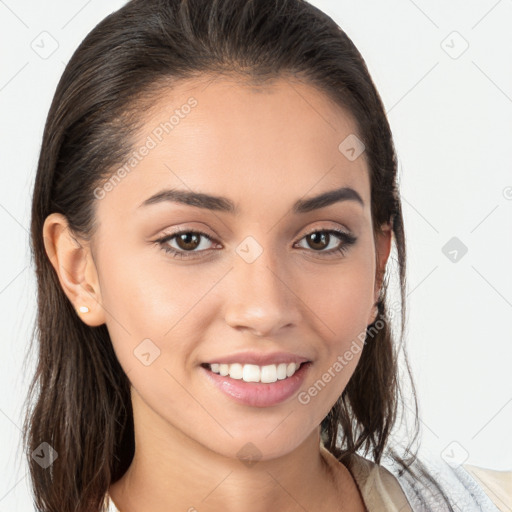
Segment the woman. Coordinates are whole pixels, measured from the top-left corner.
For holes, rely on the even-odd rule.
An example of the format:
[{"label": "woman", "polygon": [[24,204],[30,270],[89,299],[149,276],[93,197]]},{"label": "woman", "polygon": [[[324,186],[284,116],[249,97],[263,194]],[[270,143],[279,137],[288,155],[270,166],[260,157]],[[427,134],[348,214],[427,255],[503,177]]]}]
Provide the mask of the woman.
[{"label": "woman", "polygon": [[26,419],[26,441],[36,505],[40,511],[70,511],[287,510],[343,511],[421,510],[498,510],[465,469],[424,464],[414,458],[415,425],[402,454],[392,438],[402,403],[397,360],[400,341],[390,324],[394,313],[406,318],[403,308],[390,307],[386,299],[390,253],[394,245],[403,300],[405,292],[405,243],[392,137],[383,106],[362,57],[344,32],[327,16],[304,1],[134,0],[99,24],[84,40],[66,67],[48,115],[34,190],[31,233],[39,288],[39,363],[31,390],[36,400]]}]

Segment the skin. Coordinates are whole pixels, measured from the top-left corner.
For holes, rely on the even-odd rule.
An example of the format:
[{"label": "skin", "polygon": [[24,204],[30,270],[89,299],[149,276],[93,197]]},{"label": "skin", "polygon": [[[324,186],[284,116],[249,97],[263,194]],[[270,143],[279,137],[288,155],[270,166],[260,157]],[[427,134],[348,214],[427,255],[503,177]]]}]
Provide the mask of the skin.
[{"label": "skin", "polygon": [[[193,95],[198,104],[95,206],[100,229],[89,244],[70,235],[65,218],[55,213],[46,218],[44,233],[47,249],[64,290],[75,308],[86,304],[91,312],[78,314],[90,326],[106,324],[117,356],[131,383],[136,445],[135,458],[125,475],[109,489],[113,500],[122,511],[171,511],[366,510],[352,476],[342,463],[333,474],[319,451],[319,425],[345,387],[359,361],[360,351],[305,405],[294,396],[272,407],[253,407],[236,402],[206,381],[200,363],[245,350],[267,353],[281,351],[302,355],[312,362],[300,391],[308,390],[344,354],[375,317],[381,275],[389,255],[392,234],[388,224],[374,237],[371,213],[369,170],[363,154],[351,162],[337,147],[349,134],[357,134],[357,126],[349,114],[312,86],[283,76],[258,88],[229,77],[203,77],[181,83],[163,94],[147,116],[135,147],[140,147],[155,128]],[[238,215],[169,202],[138,208],[145,199],[164,188],[198,191],[231,199],[241,209]],[[190,259],[175,259],[154,241],[181,229],[205,231],[208,235]],[[350,199],[307,213],[295,214],[290,210],[294,201],[344,186],[357,190],[365,205]],[[351,232],[358,240],[343,253],[324,254],[343,243],[333,235],[320,250],[308,244],[307,233],[337,228]],[[147,337],[160,349],[160,355],[147,367],[133,354],[136,347]],[[235,251],[248,235],[255,239],[264,252],[250,264]],[[244,464],[236,454],[249,443],[256,448],[260,459],[252,465]],[[176,239],[166,242],[176,249],[184,248]]]}]

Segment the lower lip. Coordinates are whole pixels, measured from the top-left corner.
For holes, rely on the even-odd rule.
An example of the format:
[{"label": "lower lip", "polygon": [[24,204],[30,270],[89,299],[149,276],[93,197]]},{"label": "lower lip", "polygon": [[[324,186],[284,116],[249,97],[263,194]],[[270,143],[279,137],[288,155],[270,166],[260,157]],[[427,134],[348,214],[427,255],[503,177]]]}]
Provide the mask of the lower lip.
[{"label": "lower lip", "polygon": [[240,379],[233,379],[228,376],[221,376],[204,367],[200,367],[210,382],[227,395],[239,403],[255,407],[267,407],[279,404],[297,393],[303,383],[304,379],[311,364],[312,363],[308,362],[303,364],[291,377],[271,383],[254,383],[246,382]]}]

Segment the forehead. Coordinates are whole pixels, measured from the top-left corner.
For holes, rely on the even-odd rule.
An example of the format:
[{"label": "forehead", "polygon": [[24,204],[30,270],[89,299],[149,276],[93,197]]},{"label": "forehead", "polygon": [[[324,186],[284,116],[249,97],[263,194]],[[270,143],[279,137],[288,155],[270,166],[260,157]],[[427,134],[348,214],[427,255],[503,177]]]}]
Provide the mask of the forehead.
[{"label": "forehead", "polygon": [[359,136],[356,122],[348,112],[312,85],[290,78],[283,77],[258,85],[232,78],[206,75],[199,78],[183,81],[161,91],[151,109],[143,114],[143,126],[137,135],[133,150],[124,163],[125,173],[101,203],[123,210],[135,210],[145,198],[163,188],[181,188],[229,197],[240,206],[240,211],[269,207],[277,201],[290,204],[299,198],[342,186],[354,187],[369,205],[369,177],[364,151],[358,158],[347,158],[346,141]]}]

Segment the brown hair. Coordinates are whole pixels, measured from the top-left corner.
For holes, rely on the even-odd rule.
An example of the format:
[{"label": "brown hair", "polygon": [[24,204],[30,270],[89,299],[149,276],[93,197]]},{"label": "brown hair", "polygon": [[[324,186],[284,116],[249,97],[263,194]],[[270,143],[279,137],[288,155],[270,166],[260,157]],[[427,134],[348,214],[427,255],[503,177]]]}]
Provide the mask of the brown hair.
[{"label": "brown hair", "polygon": [[[405,243],[401,206],[397,184],[397,162],[390,128],[381,100],[359,50],[331,18],[303,0],[133,0],[98,24],[78,47],[61,76],[46,122],[33,194],[31,229],[31,246],[35,262],[38,288],[37,322],[32,341],[38,340],[38,366],[28,394],[24,436],[37,509],[41,511],[78,512],[99,510],[110,484],[122,477],[134,455],[133,426],[129,382],[115,356],[106,326],[90,327],[82,322],[62,289],[43,245],[43,221],[53,212],[64,214],[72,231],[87,241],[95,234],[95,197],[93,192],[127,156],[140,123],[140,112],[151,105],[157,93],[176,81],[208,73],[231,73],[257,82],[288,73],[312,84],[352,114],[358,127],[370,173],[372,217],[375,233],[384,222],[392,221],[401,294],[401,320],[400,339],[393,339],[386,295],[387,279],[382,286],[373,336],[367,336],[357,368],[341,397],[321,424],[326,447],[339,458],[360,450],[379,462],[385,451],[401,405],[397,358],[405,325]],[[59,454],[54,463],[45,470],[30,455],[44,441]],[[418,426],[416,421],[411,439],[416,439]]]}]

